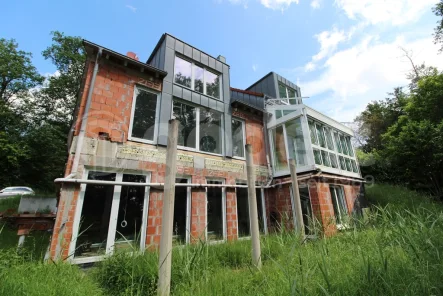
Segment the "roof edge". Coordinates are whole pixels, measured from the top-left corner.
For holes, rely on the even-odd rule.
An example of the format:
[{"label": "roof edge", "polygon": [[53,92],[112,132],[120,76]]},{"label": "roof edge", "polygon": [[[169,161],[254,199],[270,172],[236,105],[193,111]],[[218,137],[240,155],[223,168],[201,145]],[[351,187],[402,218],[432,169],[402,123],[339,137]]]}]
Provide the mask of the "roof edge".
[{"label": "roof edge", "polygon": [[98,50],[100,48],[108,54],[113,55],[124,60],[148,70],[159,74],[159,76],[165,77],[167,74],[167,72],[157,68],[145,63],[138,61],[127,56],[117,52],[105,47],[92,42],[85,39],[83,39],[82,42],[85,47],[90,47]]}]

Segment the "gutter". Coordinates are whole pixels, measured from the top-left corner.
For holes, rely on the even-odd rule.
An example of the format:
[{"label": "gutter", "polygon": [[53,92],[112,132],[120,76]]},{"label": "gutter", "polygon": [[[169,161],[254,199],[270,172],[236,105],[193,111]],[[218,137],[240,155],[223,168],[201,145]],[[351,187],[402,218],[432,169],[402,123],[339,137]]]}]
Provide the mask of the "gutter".
[{"label": "gutter", "polygon": [[70,176],[77,173],[81,153],[84,139],[87,123],[88,115],[91,103],[93,91],[97,74],[99,67],[98,63],[100,58],[102,54],[102,47],[99,47],[95,62],[94,68],[88,92],[87,100],[82,119],[81,126],[77,140],[74,159],[70,174]]}]

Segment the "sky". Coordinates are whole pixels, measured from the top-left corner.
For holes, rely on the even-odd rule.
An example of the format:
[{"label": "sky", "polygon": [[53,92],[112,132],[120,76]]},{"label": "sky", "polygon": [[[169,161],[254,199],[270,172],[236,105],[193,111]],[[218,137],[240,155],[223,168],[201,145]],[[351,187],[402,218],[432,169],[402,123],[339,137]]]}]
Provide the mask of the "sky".
[{"label": "sky", "polygon": [[244,89],[271,71],[276,72],[300,86],[306,104],[341,122],[352,122],[370,101],[384,99],[395,87],[408,85],[406,75],[412,68],[401,48],[408,51],[416,64],[425,63],[443,70],[443,54],[438,54],[439,47],[433,43],[433,31],[438,19],[430,10],[439,0],[176,0],[120,0],[32,1],[16,0],[3,3],[0,21],[0,38],[14,38],[18,43],[20,49],[33,53],[33,63],[42,74],[49,75],[55,72],[55,67],[41,56],[41,52],[51,44],[51,31],[57,30],[69,35],[78,36],[124,54],[129,51],[136,52],[142,61],[146,61],[162,34],[167,32],[213,56],[224,55],[230,67],[231,86]]}]

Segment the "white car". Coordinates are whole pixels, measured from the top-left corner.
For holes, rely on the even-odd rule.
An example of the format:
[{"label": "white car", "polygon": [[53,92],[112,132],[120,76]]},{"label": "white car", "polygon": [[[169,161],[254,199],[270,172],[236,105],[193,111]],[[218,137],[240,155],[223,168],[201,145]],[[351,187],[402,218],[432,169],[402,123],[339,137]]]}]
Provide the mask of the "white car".
[{"label": "white car", "polygon": [[16,196],[31,195],[35,194],[33,190],[31,188],[27,187],[6,187],[0,191],[0,199],[3,198],[11,197]]}]

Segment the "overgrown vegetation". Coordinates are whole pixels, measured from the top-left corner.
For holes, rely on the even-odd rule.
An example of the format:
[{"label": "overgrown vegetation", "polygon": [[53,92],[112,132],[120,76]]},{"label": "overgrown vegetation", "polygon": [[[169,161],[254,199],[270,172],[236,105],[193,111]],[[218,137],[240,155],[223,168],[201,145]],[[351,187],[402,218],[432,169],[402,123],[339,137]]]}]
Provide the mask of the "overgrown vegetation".
[{"label": "overgrown vegetation", "polygon": [[[290,232],[262,237],[263,270],[258,272],[251,264],[250,240],[216,245],[197,245],[175,248],[173,252],[172,291],[174,295],[362,295],[443,295],[443,289],[443,216],[443,206],[429,197],[402,187],[386,185],[377,185],[367,189],[367,196],[373,204],[371,213],[366,219],[356,222],[353,228],[334,237],[301,244],[299,238]],[[23,259],[26,255],[10,250],[0,252],[0,294],[15,295],[65,295],[154,295],[156,287],[158,256],[156,252],[147,252],[143,255],[134,255],[123,253],[113,256],[89,270],[83,271],[74,266],[61,263],[42,264],[38,262],[30,263]]]}]

